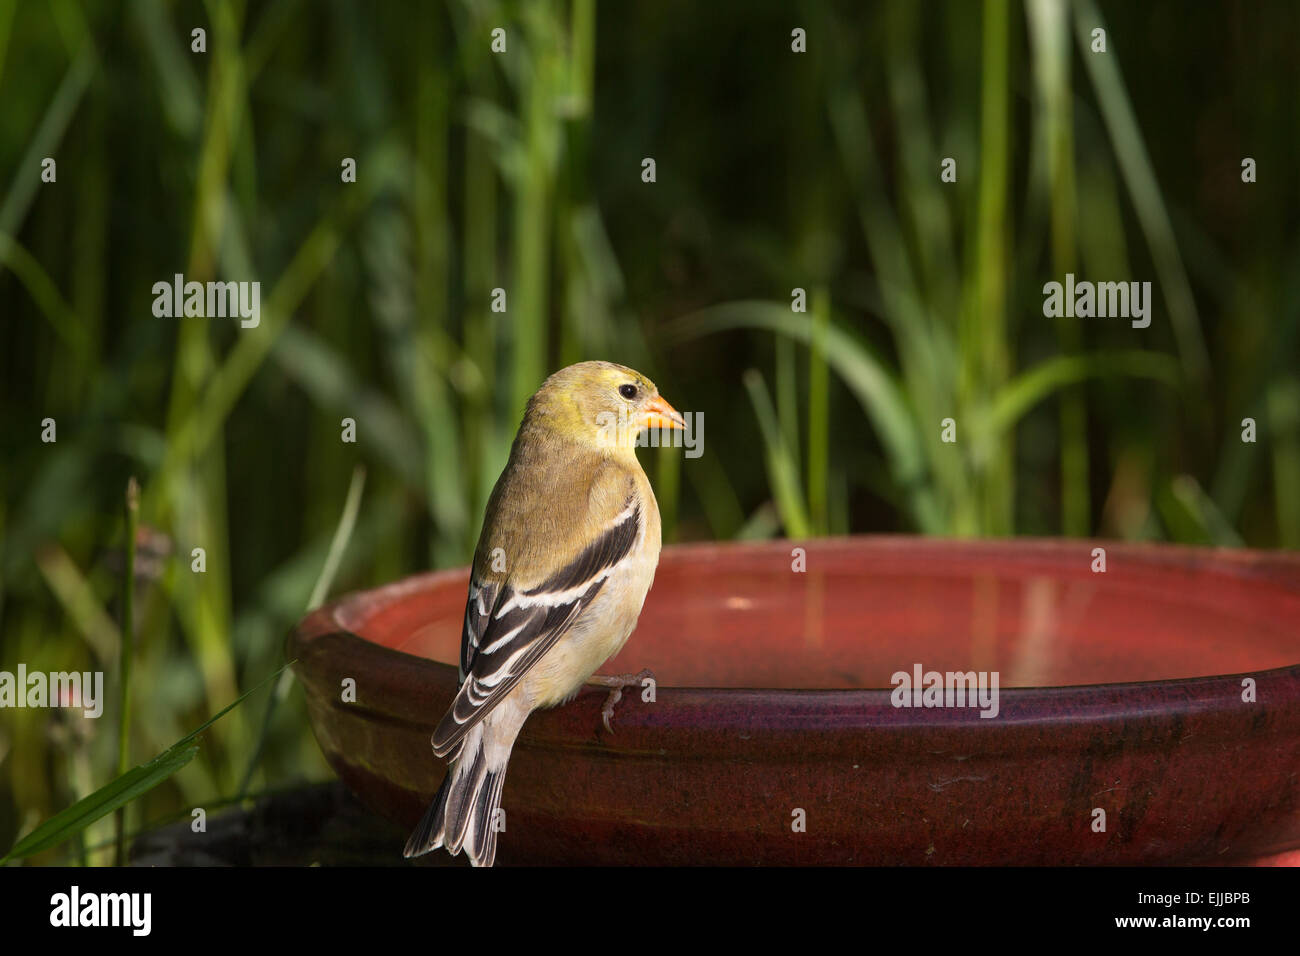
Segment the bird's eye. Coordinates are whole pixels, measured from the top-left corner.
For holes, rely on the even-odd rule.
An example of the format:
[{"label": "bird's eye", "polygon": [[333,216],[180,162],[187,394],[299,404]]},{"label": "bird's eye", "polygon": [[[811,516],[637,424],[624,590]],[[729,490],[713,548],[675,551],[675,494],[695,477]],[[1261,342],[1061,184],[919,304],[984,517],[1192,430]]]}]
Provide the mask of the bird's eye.
[{"label": "bird's eye", "polygon": [[629,400],[635,398],[637,394],[637,386],[630,384],[625,384],[619,387],[619,392],[622,397]]}]

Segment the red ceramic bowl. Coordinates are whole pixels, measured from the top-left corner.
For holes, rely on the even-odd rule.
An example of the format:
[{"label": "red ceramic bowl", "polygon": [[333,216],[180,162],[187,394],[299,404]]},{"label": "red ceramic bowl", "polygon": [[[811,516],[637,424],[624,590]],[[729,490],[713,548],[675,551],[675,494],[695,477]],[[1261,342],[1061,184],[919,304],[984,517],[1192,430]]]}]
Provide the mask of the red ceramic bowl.
[{"label": "red ceramic bowl", "polygon": [[[1074,541],[954,542],[909,537],[667,547],[635,635],[603,674],[653,668],[659,681],[655,703],[627,693],[607,734],[599,718],[606,691],[591,686],[568,705],[531,716],[516,745],[503,794],[508,823],[497,856],[500,863],[633,864],[1131,864],[1244,862],[1300,847],[1300,555]],[[307,616],[289,640],[317,739],[338,775],[375,811],[412,827],[445,773],[428,740],[452,695],[468,574],[459,570],[424,575],[342,599]],[[899,708],[891,704],[891,676],[921,670],[999,672],[998,714],[987,719],[971,707]],[[1091,571],[1093,547],[1106,548],[1106,573]],[[341,681],[356,679],[357,702],[341,702]],[[806,572],[791,571],[795,546],[806,548]]]}]

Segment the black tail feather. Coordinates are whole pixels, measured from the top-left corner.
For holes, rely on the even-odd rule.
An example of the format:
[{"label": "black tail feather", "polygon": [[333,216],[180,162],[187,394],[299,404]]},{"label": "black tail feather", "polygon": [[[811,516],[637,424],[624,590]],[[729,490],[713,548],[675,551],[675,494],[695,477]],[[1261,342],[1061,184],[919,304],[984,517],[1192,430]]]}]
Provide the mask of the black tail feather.
[{"label": "black tail feather", "polygon": [[422,855],[442,846],[447,796],[454,773],[454,767],[444,778],[437,793],[424,814],[419,824],[408,840],[404,850],[404,856],[408,858]]},{"label": "black tail feather", "polygon": [[404,856],[413,858],[444,846],[452,855],[457,855],[462,848],[475,866],[490,866],[494,863],[497,841],[494,817],[501,800],[505,770],[489,771],[483,751],[479,749],[474,753],[472,765],[463,774],[454,763],[420,822],[406,844]]},{"label": "black tail feather", "polygon": [[487,774],[486,758],[483,749],[480,745],[473,752],[471,761],[463,774],[460,763],[453,765],[454,780],[446,801],[444,836],[444,844],[453,856],[459,853],[465,840],[474,804]]}]

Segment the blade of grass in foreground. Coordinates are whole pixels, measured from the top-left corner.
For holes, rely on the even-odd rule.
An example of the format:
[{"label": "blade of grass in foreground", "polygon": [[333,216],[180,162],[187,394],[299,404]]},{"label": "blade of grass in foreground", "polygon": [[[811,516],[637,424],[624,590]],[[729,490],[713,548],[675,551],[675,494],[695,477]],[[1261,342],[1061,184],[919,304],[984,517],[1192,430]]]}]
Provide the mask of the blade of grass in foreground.
[{"label": "blade of grass in foreground", "polygon": [[48,820],[18,842],[0,861],[0,865],[12,860],[28,857],[60,844],[83,830],[91,824],[154,788],[188,764],[198,752],[197,737],[254,693],[276,678],[296,661],[290,661],[253,687],[148,763],[137,766]]},{"label": "blade of grass in foreground", "polygon": [[[328,594],[355,526],[366,475],[365,468],[358,464],[354,469],[344,506],[322,570],[311,592],[306,609],[309,613],[320,605]],[[242,797],[247,791],[260,760],[269,732],[271,722],[278,705],[287,695],[292,683],[292,672],[286,672],[278,683],[267,706],[254,748],[237,793]]]},{"label": "blade of grass in foreground", "polygon": [[[123,616],[119,649],[119,675],[121,697],[119,715],[118,763],[117,770],[120,779],[126,774],[129,763],[132,658],[134,650],[134,606],[136,543],[139,509],[139,486],[136,478],[130,477],[126,490],[126,536],[125,549],[126,561],[123,589]],[[125,807],[125,802],[117,808],[115,823],[116,842],[115,865],[124,865],[126,856],[125,834],[126,830]]]}]

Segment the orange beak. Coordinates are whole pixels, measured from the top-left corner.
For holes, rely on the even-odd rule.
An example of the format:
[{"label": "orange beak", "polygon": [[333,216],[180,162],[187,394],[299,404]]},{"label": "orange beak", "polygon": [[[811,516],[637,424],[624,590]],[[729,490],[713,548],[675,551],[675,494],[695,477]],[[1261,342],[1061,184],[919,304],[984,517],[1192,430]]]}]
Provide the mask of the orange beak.
[{"label": "orange beak", "polygon": [[686,429],[686,423],[682,415],[675,410],[670,404],[661,397],[657,396],[646,405],[643,426],[647,428]]}]

